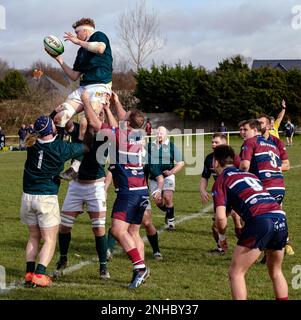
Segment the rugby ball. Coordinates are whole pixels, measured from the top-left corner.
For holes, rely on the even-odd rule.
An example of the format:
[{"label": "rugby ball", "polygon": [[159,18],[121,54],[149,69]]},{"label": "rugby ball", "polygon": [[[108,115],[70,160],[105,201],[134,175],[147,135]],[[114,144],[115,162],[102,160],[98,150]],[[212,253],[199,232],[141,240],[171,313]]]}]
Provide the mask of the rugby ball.
[{"label": "rugby ball", "polygon": [[54,56],[56,56],[61,55],[64,51],[64,46],[61,40],[55,36],[51,35],[44,37],[44,46],[46,51],[50,54]]}]

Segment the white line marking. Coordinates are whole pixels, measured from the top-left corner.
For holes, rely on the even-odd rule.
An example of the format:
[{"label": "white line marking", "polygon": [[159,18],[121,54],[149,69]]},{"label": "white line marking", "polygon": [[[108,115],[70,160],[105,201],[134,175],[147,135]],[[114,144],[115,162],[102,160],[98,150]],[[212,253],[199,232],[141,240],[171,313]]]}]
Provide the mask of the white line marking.
[{"label": "white line marking", "polygon": [[[62,274],[65,275],[73,272],[78,270],[87,265],[93,264],[94,263],[98,261],[98,257],[95,257],[89,260],[83,261],[82,261],[63,270]],[[187,221],[204,216],[206,214],[212,209],[212,204],[210,204],[201,211],[196,213],[193,213],[189,215],[183,217],[178,220],[176,220],[175,225],[177,225],[183,222]],[[15,289],[23,288],[24,286],[23,287],[24,280],[22,279],[23,280],[13,281],[11,282],[6,289],[4,289],[0,290],[0,294],[4,293],[8,293],[10,290]],[[114,255],[123,253],[123,248],[120,248],[114,251]],[[165,226],[162,226],[159,230],[157,230],[158,234],[160,234],[165,231],[166,231]],[[143,240],[145,242],[147,241],[147,237],[145,236],[144,235]],[[66,282],[64,285],[65,286],[69,285]],[[55,286],[59,287],[61,285],[57,284]],[[69,284],[75,286],[77,284]]]},{"label": "white line marking", "polygon": [[[183,222],[187,221],[204,216],[206,214],[212,209],[212,204],[210,204],[201,211],[200,212],[191,214],[187,216],[185,216],[178,220],[176,220],[175,224],[177,225]],[[71,273],[78,270],[87,265],[89,265],[93,263],[98,261],[98,257],[95,257],[89,260],[83,261],[82,261],[63,270],[63,275]],[[8,286],[6,289],[0,289],[0,294],[6,293],[13,289],[23,288],[23,280],[18,280],[20,281],[12,281]],[[78,284],[74,283],[66,283],[62,284],[55,284],[53,285],[57,287],[62,286],[75,286]],[[165,231],[166,231],[165,226],[164,226],[157,230],[158,234],[160,234]],[[115,250],[114,254],[120,254],[124,251],[121,247],[120,249]],[[289,169],[293,169],[301,167],[301,164],[293,166]],[[145,242],[147,241],[147,237],[145,236],[144,235],[143,240]]]}]

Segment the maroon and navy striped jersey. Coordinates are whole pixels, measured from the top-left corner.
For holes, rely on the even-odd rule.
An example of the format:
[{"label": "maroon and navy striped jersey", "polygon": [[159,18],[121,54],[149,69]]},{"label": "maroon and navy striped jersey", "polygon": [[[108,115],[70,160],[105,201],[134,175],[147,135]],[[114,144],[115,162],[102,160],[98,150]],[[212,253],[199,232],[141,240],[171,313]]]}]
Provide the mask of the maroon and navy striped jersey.
[{"label": "maroon and navy striped jersey", "polygon": [[278,138],[276,136],[270,135],[269,136],[267,140],[270,141],[272,141],[277,147],[280,153],[280,159],[283,160],[288,160],[288,154],[286,150],[285,144]]},{"label": "maroon and navy striped jersey", "polygon": [[108,132],[110,144],[110,163],[109,170],[112,172],[114,185],[117,192],[141,191],[145,193],[148,189],[146,178],[144,174],[143,165],[144,136],[142,131],[138,130],[132,130],[120,128],[111,128],[110,132]]},{"label": "maroon and navy striped jersey", "polygon": [[241,161],[245,160],[250,161],[250,165],[249,172],[253,173],[261,180],[264,187],[268,190],[285,190],[284,181],[282,172],[281,167],[281,163],[282,163],[279,149],[272,140],[266,140],[263,136],[259,135],[252,138],[245,140],[242,147],[241,156]]},{"label": "maroon and navy striped jersey", "polygon": [[267,214],[273,215],[274,214],[286,214],[281,209],[280,205],[276,201],[264,187],[258,177],[251,173],[243,171],[232,166],[225,169],[218,177],[213,186],[212,191],[215,209],[219,206],[223,206],[227,208],[227,211],[234,209],[241,217],[245,221],[260,215]]}]

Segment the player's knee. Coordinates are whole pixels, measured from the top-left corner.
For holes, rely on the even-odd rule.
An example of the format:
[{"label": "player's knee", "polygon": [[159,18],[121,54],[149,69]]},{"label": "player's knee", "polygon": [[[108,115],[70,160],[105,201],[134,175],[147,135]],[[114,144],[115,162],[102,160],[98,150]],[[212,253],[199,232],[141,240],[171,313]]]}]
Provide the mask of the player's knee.
[{"label": "player's knee", "polygon": [[60,232],[62,233],[66,233],[70,232],[73,226],[75,221],[75,217],[73,216],[62,213],[61,216]]},{"label": "player's knee", "polygon": [[74,108],[71,104],[64,102],[64,103],[60,105],[59,111],[57,115],[54,117],[54,121],[57,126],[61,127],[65,127],[66,123],[70,120],[75,113],[75,109]]}]

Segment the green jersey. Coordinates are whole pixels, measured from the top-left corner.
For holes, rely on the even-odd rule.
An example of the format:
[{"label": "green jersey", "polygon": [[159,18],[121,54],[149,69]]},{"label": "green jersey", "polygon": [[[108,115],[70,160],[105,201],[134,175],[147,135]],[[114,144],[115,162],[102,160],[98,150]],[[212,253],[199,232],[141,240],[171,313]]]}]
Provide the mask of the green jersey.
[{"label": "green jersey", "polygon": [[80,86],[84,86],[94,84],[99,84],[101,83],[106,84],[112,82],[112,67],[113,61],[111,49],[109,40],[107,36],[103,33],[99,31],[95,31],[89,38],[88,42],[101,42],[105,43],[106,47],[105,51],[101,54],[97,54],[89,51],[81,47],[78,51],[76,59],[74,63],[73,70],[77,71],[82,73],[80,82]]},{"label": "green jersey", "polygon": [[39,140],[31,147],[27,148],[27,158],[25,165],[23,179],[23,190],[25,193],[37,195],[39,194],[44,195],[54,195],[58,194],[60,184],[59,173],[63,170],[65,161],[83,154],[84,152],[84,146],[80,143],[68,143],[59,139],[53,138],[51,141],[45,141]]},{"label": "green jersey", "polygon": [[[92,146],[90,151],[83,156],[83,159],[79,168],[78,177],[79,180],[96,180],[106,176],[105,171],[105,164],[108,153],[108,149],[103,150],[99,147],[105,143],[106,143],[107,139],[103,141],[96,141],[96,135],[94,138],[94,142]],[[103,155],[100,154],[103,153]]]},{"label": "green jersey", "polygon": [[155,181],[157,176],[162,175],[165,170],[169,170],[174,169],[175,163],[183,161],[182,154],[174,144],[168,138],[163,144],[157,145],[156,142],[148,142],[148,163],[145,170],[149,173],[149,178]]}]

